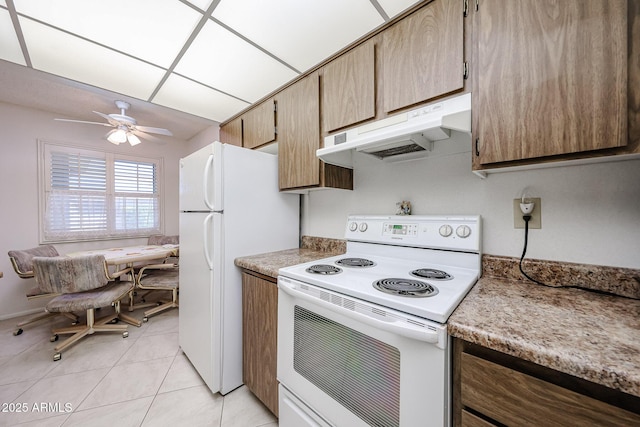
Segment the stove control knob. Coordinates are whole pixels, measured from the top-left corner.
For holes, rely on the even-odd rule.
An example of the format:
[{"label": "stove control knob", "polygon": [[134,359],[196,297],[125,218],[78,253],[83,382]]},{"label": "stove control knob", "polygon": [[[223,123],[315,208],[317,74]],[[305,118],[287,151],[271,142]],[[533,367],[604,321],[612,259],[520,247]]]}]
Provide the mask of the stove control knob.
[{"label": "stove control knob", "polygon": [[367,223],[361,223],[359,227],[359,231],[361,232],[365,232],[368,228],[368,227]]},{"label": "stove control knob", "polygon": [[471,234],[471,230],[469,226],[465,225],[462,225],[457,227],[456,232],[457,236],[461,238],[466,238],[470,236]]},{"label": "stove control knob", "polygon": [[451,226],[446,224],[444,225],[442,225],[439,229],[439,234],[443,237],[448,237],[452,234],[453,230]]},{"label": "stove control knob", "polygon": [[358,226],[359,225],[355,222],[351,222],[350,224],[349,222],[349,230],[353,232],[357,230]]}]

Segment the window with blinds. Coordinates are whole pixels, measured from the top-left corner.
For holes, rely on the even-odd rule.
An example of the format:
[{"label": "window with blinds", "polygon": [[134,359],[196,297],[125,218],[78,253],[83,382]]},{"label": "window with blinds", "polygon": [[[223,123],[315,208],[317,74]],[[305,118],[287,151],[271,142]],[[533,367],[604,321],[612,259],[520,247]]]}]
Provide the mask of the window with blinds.
[{"label": "window with blinds", "polygon": [[44,164],[42,176],[41,195],[42,242],[52,242],[134,237],[160,233],[160,210],[159,171],[160,163],[159,159],[145,159],[43,143],[41,158]]}]

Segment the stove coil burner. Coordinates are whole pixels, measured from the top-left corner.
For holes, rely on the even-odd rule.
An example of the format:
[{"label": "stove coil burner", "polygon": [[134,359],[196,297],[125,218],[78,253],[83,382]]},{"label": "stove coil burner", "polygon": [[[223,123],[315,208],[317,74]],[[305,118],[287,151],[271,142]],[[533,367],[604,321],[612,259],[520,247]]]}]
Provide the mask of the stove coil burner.
[{"label": "stove coil burner", "polygon": [[314,274],[331,275],[342,273],[342,269],[339,268],[332,265],[324,264],[317,264],[313,265],[306,269],[306,272]]},{"label": "stove coil burner", "polygon": [[441,280],[450,280],[454,277],[444,271],[435,269],[427,268],[422,268],[412,271],[410,274],[414,276],[428,279]]},{"label": "stove coil burner", "polygon": [[385,278],[373,282],[373,287],[380,291],[394,295],[412,297],[428,297],[436,295],[438,293],[438,289],[429,283],[411,279],[399,278]]},{"label": "stove coil burner", "polygon": [[375,265],[375,262],[367,259],[361,258],[343,258],[335,262],[335,263],[342,266],[347,267],[371,267]]}]

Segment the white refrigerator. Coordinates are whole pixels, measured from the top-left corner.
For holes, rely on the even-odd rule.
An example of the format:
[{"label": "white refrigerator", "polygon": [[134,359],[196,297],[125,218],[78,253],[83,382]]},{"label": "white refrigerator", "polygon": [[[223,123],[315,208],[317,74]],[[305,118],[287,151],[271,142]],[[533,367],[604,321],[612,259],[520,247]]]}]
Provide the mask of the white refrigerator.
[{"label": "white refrigerator", "polygon": [[180,248],[180,271],[179,345],[212,392],[228,393],[243,384],[242,373],[242,294],[241,271],[234,264],[234,259],[238,257],[299,247],[299,195],[280,193],[278,187],[278,163],[275,155],[215,142],[180,160],[180,216],[179,220]]}]

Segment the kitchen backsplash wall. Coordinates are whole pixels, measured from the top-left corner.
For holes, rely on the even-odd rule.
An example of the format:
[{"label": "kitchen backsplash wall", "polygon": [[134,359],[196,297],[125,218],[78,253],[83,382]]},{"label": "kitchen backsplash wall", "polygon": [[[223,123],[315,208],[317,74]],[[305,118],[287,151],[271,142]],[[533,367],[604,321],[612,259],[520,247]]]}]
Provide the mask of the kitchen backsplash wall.
[{"label": "kitchen backsplash wall", "polygon": [[361,153],[354,153],[354,191],[335,190],[313,191],[303,197],[303,235],[343,238],[346,219],[348,214],[395,214],[397,202],[407,200],[411,202],[413,214],[480,214],[483,218],[483,252],[487,254],[518,257],[522,254],[524,230],[514,228],[512,200],[521,197],[524,190],[529,197],[540,197],[542,202],[542,229],[530,229],[527,258],[561,261],[632,268],[640,268],[640,160],[634,160],[493,174],[483,180],[471,173],[471,152],[444,157],[397,163],[386,163]]}]

